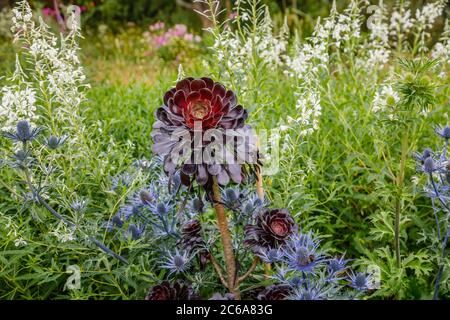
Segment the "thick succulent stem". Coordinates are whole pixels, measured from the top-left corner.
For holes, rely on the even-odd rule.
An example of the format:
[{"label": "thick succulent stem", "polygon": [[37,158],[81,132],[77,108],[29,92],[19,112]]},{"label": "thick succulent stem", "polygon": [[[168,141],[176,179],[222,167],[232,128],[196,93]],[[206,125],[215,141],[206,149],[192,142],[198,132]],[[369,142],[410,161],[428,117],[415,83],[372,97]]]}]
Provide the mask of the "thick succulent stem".
[{"label": "thick succulent stem", "polygon": [[256,255],[253,259],[252,263],[250,267],[245,274],[238,278],[237,281],[237,286],[241,283],[248,277],[253,273],[257,266],[259,261],[259,259]]},{"label": "thick succulent stem", "polygon": [[259,197],[262,201],[264,198],[263,180],[262,178],[261,169],[261,168],[258,167],[256,173],[257,177],[256,186],[256,190]]},{"label": "thick succulent stem", "polygon": [[221,282],[224,287],[228,288],[228,284],[223,275],[223,273],[218,261],[217,261],[215,257],[211,254],[210,256],[210,260]]},{"label": "thick succulent stem", "polygon": [[221,202],[221,198],[219,186],[216,177],[213,177],[213,194],[214,206],[216,214],[218,227],[220,232],[223,246],[227,275],[227,281],[228,287],[235,297],[239,297],[239,292],[237,287],[236,289],[236,263],[234,255],[231,236],[228,227],[228,222],[224,208]]}]

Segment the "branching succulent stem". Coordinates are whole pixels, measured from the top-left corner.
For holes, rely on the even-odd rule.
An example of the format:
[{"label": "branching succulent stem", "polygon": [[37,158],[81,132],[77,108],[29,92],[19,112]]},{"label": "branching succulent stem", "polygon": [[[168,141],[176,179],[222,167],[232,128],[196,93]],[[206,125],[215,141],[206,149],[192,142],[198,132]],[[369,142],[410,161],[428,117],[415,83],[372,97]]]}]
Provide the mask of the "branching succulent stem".
[{"label": "branching succulent stem", "polygon": [[253,273],[257,266],[259,261],[259,258],[256,256],[254,256],[252,263],[250,267],[246,273],[238,278],[237,281],[237,285],[239,285],[241,283]]},{"label": "branching succulent stem", "polygon": [[228,288],[228,284],[223,275],[223,273],[222,269],[219,264],[216,258],[211,254],[210,256],[210,260],[221,282],[224,287]]},{"label": "branching succulent stem", "polygon": [[213,175],[213,194],[214,206],[216,214],[218,227],[220,232],[223,246],[225,260],[227,273],[227,286],[230,291],[234,294],[236,298],[240,297],[239,291],[236,285],[236,263],[234,255],[231,236],[228,227],[228,222],[224,208],[224,207],[221,203],[221,196],[217,178]]}]

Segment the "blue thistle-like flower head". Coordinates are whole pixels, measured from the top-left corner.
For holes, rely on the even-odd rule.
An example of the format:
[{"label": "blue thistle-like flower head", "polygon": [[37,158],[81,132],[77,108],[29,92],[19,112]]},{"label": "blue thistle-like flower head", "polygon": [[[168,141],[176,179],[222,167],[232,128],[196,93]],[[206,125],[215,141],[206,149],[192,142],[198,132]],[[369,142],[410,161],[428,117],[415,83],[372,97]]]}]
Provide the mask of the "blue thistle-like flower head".
[{"label": "blue thistle-like flower head", "polygon": [[365,274],[360,272],[355,274],[353,271],[349,274],[349,283],[351,287],[359,291],[365,291],[371,289],[371,281],[370,277]]},{"label": "blue thistle-like flower head", "polygon": [[143,188],[140,192],[139,190],[139,198],[140,202],[144,205],[148,205],[152,203],[155,199],[154,195],[153,195],[148,191],[144,189]]},{"label": "blue thistle-like flower head", "polygon": [[114,215],[111,220],[111,221],[114,227],[115,226],[116,226],[120,228],[122,227],[124,222],[122,220],[119,215]]},{"label": "blue thistle-like flower head", "polygon": [[205,212],[205,202],[199,197],[195,197],[189,202],[188,207],[189,212],[199,214],[201,214]]},{"label": "blue thistle-like flower head", "polygon": [[24,144],[33,140],[37,137],[42,130],[43,129],[38,127],[34,128],[31,128],[29,122],[25,120],[22,120],[17,123],[15,132],[3,132],[3,136],[15,142],[20,142],[24,143]]},{"label": "blue thistle-like flower head", "polygon": [[141,236],[143,232],[143,228],[140,228],[134,224],[129,224],[127,231],[125,232],[125,236],[126,238],[130,238],[130,236],[132,240],[138,240]]},{"label": "blue thistle-like flower head", "polygon": [[235,188],[228,188],[223,191],[222,200],[224,205],[228,208],[232,210],[235,210],[239,208],[241,204],[240,197],[241,199],[241,194],[239,189]]},{"label": "blue thistle-like flower head", "polygon": [[166,217],[171,211],[173,209],[174,205],[169,202],[157,202],[159,203],[151,204],[149,207],[151,212],[158,216],[162,217]]},{"label": "blue thistle-like flower head", "polygon": [[174,273],[177,274],[183,272],[187,270],[190,264],[190,258],[188,252],[186,251],[180,252],[177,248],[174,253],[170,252],[168,252],[166,257],[165,260],[161,266],[163,268],[168,269],[170,274]]},{"label": "blue thistle-like flower head", "polygon": [[429,148],[425,148],[422,153],[420,153],[416,152],[414,155],[415,159],[421,163],[422,165],[426,159],[432,156],[433,153],[431,149]]},{"label": "blue thistle-like flower head", "polygon": [[73,203],[70,204],[70,208],[75,211],[81,213],[82,213],[86,210],[87,202],[88,201],[84,200],[77,199],[71,202]]},{"label": "blue thistle-like flower head", "polygon": [[244,214],[251,217],[251,216],[255,217],[261,209],[262,209],[269,204],[266,201],[261,199],[258,194],[255,193],[250,196],[248,200],[244,202],[243,207],[242,209]]},{"label": "blue thistle-like flower head", "polygon": [[292,292],[292,294],[287,298],[290,300],[326,300],[328,296],[328,292],[326,288],[322,288],[318,285],[303,285],[305,286],[300,286],[295,288]]},{"label": "blue thistle-like flower head", "polygon": [[50,137],[46,138],[45,138],[44,142],[47,147],[52,150],[55,150],[63,146],[66,141],[68,138],[68,136],[57,137],[52,135]]},{"label": "blue thistle-like flower head", "polygon": [[28,137],[29,139],[31,133],[31,129],[29,124],[28,121],[24,120],[20,121],[19,121],[16,126],[16,135],[20,138],[18,139],[28,140]]},{"label": "blue thistle-like flower head", "polygon": [[348,269],[347,262],[350,260],[345,260],[344,257],[345,255],[339,258],[335,257],[335,258],[329,260],[327,266],[327,270],[329,274],[330,277],[333,277],[337,275],[341,274],[347,270]]},{"label": "blue thistle-like flower head", "polygon": [[422,168],[423,172],[431,174],[432,173],[436,170],[436,165],[434,159],[431,157],[426,158],[425,161],[424,160]]},{"label": "blue thistle-like flower head", "polygon": [[436,134],[437,134],[441,137],[445,139],[450,139],[450,126],[446,126],[444,127],[437,127],[435,130]]},{"label": "blue thistle-like flower head", "polygon": [[268,263],[274,263],[278,262],[282,259],[283,255],[283,252],[278,248],[262,248],[262,247],[255,253],[263,262]]},{"label": "blue thistle-like flower head", "polygon": [[311,232],[307,234],[302,234],[293,236],[286,244],[285,248],[283,250],[284,256],[287,261],[288,269],[309,273],[313,272],[315,267],[325,261],[323,253],[318,251],[319,245],[319,241],[313,238]]}]

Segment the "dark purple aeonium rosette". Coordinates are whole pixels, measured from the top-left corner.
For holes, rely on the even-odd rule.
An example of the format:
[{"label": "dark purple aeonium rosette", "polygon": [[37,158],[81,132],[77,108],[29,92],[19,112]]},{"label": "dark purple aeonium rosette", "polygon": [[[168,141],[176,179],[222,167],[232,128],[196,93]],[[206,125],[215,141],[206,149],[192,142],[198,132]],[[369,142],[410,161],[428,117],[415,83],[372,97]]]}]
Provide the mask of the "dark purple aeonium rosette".
[{"label": "dark purple aeonium rosette", "polygon": [[153,127],[152,138],[154,143],[153,148],[154,153],[164,157],[164,170],[170,175],[179,172],[183,184],[189,186],[195,180],[208,191],[212,183],[215,176],[220,185],[226,185],[231,181],[239,184],[251,173],[255,173],[258,163],[258,152],[256,144],[256,137],[249,126],[245,124],[248,114],[242,106],[237,104],[237,98],[233,91],[227,89],[221,84],[209,78],[204,77],[199,79],[187,78],[179,81],[176,86],[165,93],[163,106],[157,109],[156,114],[157,120]]},{"label": "dark purple aeonium rosette", "polygon": [[258,252],[262,249],[268,249],[277,248],[285,244],[285,243],[294,233],[296,226],[293,218],[287,209],[264,209],[255,214],[254,222],[245,226],[245,238],[244,242],[246,246],[251,248],[254,252]]}]

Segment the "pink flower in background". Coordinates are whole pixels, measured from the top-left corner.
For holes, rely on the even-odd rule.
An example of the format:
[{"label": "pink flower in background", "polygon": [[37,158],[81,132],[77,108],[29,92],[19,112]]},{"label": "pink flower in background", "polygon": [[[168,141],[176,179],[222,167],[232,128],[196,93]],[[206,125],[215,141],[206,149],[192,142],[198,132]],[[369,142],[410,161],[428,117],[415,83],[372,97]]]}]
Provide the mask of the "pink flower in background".
[{"label": "pink flower in background", "polygon": [[188,33],[184,35],[183,39],[187,41],[191,41],[190,42],[194,40],[194,35],[189,33]]},{"label": "pink flower in background", "polygon": [[237,18],[238,14],[237,12],[231,12],[229,15],[229,19],[232,20]]},{"label": "pink flower in background", "polygon": [[169,39],[164,35],[160,36],[156,36],[154,39],[156,46],[159,47],[165,46],[169,41],[171,39]]},{"label": "pink flower in background", "polygon": [[168,45],[173,39],[181,39],[188,42],[195,42],[197,43],[201,41],[201,37],[188,32],[187,26],[183,24],[177,24],[170,28],[164,31],[165,26],[164,22],[157,22],[149,26],[149,31],[144,32],[143,35],[149,42],[158,48]]},{"label": "pink flower in background", "polygon": [[187,31],[187,27],[185,25],[181,24],[176,24],[175,26],[167,31],[167,33],[171,34],[173,36],[177,37],[181,37],[185,35]]},{"label": "pink flower in background", "polygon": [[165,25],[164,22],[157,22],[149,26],[149,30],[151,31],[155,31],[164,29]]},{"label": "pink flower in background", "polygon": [[50,17],[55,16],[56,13],[54,9],[53,8],[45,7],[42,10],[42,14],[46,17]]},{"label": "pink flower in background", "polygon": [[83,5],[84,6],[80,6],[80,11],[82,12],[86,12],[87,11],[87,7]]}]

